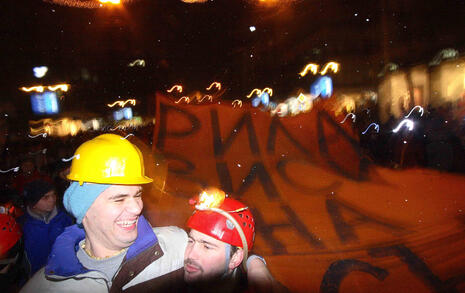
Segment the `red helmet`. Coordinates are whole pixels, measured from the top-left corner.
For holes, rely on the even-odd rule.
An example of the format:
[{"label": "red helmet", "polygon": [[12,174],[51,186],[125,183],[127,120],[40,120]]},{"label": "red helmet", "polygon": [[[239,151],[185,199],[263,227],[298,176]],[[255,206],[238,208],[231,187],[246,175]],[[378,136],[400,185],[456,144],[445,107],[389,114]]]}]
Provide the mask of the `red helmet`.
[{"label": "red helmet", "polygon": [[[186,225],[190,228],[198,231],[228,244],[239,247],[244,248],[241,238],[237,229],[241,229],[243,231],[249,251],[252,248],[255,234],[255,225],[253,217],[249,209],[245,205],[238,201],[230,198],[225,198],[224,192],[219,191],[225,200],[217,204],[216,208],[226,212],[236,220],[240,227],[236,227],[234,223],[221,213],[210,210],[201,210],[196,205],[196,210],[188,220]],[[212,190],[214,192],[218,192],[218,190]],[[204,192],[201,196],[206,193]]]},{"label": "red helmet", "polygon": [[22,234],[19,226],[13,217],[7,214],[0,214],[0,255],[3,255],[9,251],[20,239]]}]

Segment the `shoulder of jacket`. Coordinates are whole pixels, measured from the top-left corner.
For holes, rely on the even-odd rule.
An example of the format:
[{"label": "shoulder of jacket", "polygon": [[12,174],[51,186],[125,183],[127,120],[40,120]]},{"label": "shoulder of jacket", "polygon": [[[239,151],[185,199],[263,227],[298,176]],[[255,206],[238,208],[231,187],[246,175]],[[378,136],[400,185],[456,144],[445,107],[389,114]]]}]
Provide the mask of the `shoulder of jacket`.
[{"label": "shoulder of jacket", "polygon": [[21,287],[20,293],[31,292],[39,292],[44,289],[44,284],[47,283],[44,272],[45,268],[42,268],[34,274],[26,283],[22,288]]},{"label": "shoulder of jacket", "polygon": [[152,229],[159,240],[159,241],[164,243],[168,245],[183,244],[187,242],[187,233],[182,229],[178,227],[174,226],[166,226],[164,227],[156,227]]}]

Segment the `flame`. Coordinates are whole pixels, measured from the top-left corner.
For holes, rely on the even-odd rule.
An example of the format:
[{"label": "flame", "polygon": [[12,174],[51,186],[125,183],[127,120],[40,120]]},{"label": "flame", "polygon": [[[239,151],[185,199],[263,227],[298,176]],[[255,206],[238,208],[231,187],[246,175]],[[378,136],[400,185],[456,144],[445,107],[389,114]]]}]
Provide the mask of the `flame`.
[{"label": "flame", "polygon": [[199,197],[199,202],[197,206],[202,209],[209,208],[218,208],[224,201],[226,196],[224,192],[221,190],[215,188],[211,188],[207,190],[202,192]]}]

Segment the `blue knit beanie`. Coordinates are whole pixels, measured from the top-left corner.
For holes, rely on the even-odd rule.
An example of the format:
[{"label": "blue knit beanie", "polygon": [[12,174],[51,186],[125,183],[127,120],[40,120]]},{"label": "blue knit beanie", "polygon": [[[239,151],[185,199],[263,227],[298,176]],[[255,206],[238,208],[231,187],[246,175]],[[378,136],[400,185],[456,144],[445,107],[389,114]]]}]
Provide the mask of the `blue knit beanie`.
[{"label": "blue knit beanie", "polygon": [[106,184],[99,184],[85,183],[81,185],[77,182],[72,182],[65,192],[64,196],[63,201],[64,206],[68,212],[72,214],[76,219],[77,224],[81,224],[83,218],[87,212],[90,207],[98,196],[105,190],[112,185]]}]

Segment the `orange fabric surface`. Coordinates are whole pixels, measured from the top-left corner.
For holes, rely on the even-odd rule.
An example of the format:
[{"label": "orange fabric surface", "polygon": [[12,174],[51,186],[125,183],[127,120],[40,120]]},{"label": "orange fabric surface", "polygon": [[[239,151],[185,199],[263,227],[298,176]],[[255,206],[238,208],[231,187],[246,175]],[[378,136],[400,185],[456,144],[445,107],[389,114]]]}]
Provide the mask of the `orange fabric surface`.
[{"label": "orange fabric surface", "polygon": [[199,105],[176,104],[174,100],[158,94],[156,121],[153,146],[163,153],[168,166],[168,177],[161,196],[146,198],[146,213],[154,225],[183,225],[192,211],[187,201],[205,187],[214,185],[247,204],[254,215],[257,229],[254,252],[264,256],[273,275],[293,292],[418,292],[463,292],[465,288],[465,252],[465,217],[464,176],[424,169],[394,170],[369,165],[362,159],[358,145],[358,135],[354,133],[349,122],[341,124],[339,118],[333,117],[327,101],[317,102],[311,112],[292,117],[279,118],[245,104],[242,108],[233,108],[229,100]]}]

